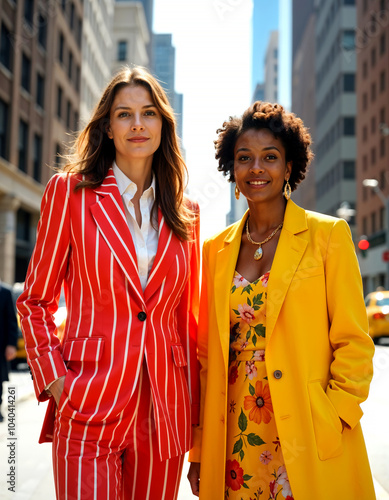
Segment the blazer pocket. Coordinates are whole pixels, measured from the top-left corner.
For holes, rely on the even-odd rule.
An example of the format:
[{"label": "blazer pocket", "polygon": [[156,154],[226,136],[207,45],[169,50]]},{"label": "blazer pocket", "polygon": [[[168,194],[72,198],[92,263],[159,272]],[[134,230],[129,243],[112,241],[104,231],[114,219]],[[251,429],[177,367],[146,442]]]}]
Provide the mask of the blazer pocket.
[{"label": "blazer pocket", "polygon": [[322,266],[315,266],[313,267],[309,267],[301,269],[298,269],[295,273],[293,277],[293,280],[300,280],[314,277],[322,275],[324,275],[324,270]]},{"label": "blazer pocket", "polygon": [[62,356],[65,361],[72,361],[93,362],[97,361],[101,359],[105,340],[103,337],[93,337],[89,338],[83,338],[67,340],[64,344]]},{"label": "blazer pocket", "polygon": [[318,453],[320,460],[325,460],[336,457],[342,453],[342,424],[336,410],[321,385],[320,381],[316,380],[308,383],[308,391],[310,400],[312,417],[315,436]]},{"label": "blazer pocket", "polygon": [[171,345],[172,350],[172,354],[175,365],[179,367],[182,367],[187,365],[184,349],[182,345],[183,344],[174,344],[176,345]]}]

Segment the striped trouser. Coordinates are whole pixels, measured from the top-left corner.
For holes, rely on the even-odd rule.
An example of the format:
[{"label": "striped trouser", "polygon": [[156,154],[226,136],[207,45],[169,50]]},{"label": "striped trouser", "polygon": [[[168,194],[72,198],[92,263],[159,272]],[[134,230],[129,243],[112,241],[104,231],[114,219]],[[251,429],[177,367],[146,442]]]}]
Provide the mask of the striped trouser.
[{"label": "striped trouser", "polygon": [[60,414],[56,418],[53,445],[53,466],[57,500],[176,500],[179,486],[184,457],[183,455],[163,461],[159,458],[158,444],[154,421],[150,386],[146,367],[143,367],[136,392],[119,420],[113,423],[102,425],[79,423]]}]

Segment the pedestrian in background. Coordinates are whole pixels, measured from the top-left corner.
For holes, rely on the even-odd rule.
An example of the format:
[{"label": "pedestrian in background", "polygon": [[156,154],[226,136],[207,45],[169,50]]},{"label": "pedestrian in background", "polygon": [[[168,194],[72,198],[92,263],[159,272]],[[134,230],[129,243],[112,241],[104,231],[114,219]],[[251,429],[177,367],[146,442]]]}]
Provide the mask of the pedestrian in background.
[{"label": "pedestrian in background", "polygon": [[304,178],[312,154],[310,149],[311,139],[301,120],[278,104],[256,102],[239,118],[230,118],[219,131],[215,145],[219,168],[235,185],[236,198],[242,195],[247,199],[248,209],[242,219],[204,243],[203,274],[198,337],[198,349],[201,366],[201,400],[200,425],[194,435],[194,446],[190,454],[191,468],[188,476],[194,493],[202,500],[279,499],[314,500],[371,500],[375,498],[373,484],[360,423],[362,412],[360,405],[367,397],[373,372],[372,361],[375,346],[369,336],[360,272],[349,227],[344,220],[304,210],[290,199],[291,193]]},{"label": "pedestrian in background", "polygon": [[[41,440],[53,440],[54,476],[57,498],[63,500],[176,499],[184,455],[191,445],[191,424],[197,422],[198,394],[196,347],[198,292],[199,240],[198,207],[184,196],[186,168],[179,148],[173,111],[161,86],[146,70],[137,67],[119,72],[107,86],[88,124],[77,139],[74,159],[50,180],[43,197],[36,244],[27,273],[24,292],[17,301],[37,398],[42,402],[51,396]],[[65,292],[67,319],[62,345],[57,337],[53,318],[62,286]]]},{"label": "pedestrian in background", "polygon": [[18,329],[16,313],[13,302],[11,289],[0,280],[0,423],[4,420],[1,409],[3,390],[3,382],[8,381],[9,371],[9,362],[13,360],[16,356],[16,349],[18,333]]}]

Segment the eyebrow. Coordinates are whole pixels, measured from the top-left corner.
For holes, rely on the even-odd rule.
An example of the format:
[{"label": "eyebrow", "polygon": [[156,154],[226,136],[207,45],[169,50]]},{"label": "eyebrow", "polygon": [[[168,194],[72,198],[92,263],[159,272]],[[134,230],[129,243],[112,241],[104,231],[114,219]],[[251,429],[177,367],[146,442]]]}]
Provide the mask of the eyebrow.
[{"label": "eyebrow", "polygon": [[[126,106],[118,105],[114,110],[114,111],[121,110],[131,110],[134,109],[128,106]],[[142,109],[152,108],[157,108],[155,104],[150,104],[142,106]]]},{"label": "eyebrow", "polygon": [[[267,151],[275,149],[276,150],[280,153],[282,152],[275,146],[270,146],[268,147],[263,148],[263,151]],[[242,147],[237,150],[236,153],[243,151],[251,151],[249,150],[251,149]]]}]

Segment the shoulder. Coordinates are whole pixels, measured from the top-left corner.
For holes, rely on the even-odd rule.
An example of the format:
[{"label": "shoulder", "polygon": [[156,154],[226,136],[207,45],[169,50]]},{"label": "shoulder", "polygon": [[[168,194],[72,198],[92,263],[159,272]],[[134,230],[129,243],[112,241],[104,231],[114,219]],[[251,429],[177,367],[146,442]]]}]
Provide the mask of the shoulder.
[{"label": "shoulder", "polygon": [[331,233],[335,230],[335,232],[341,232],[350,233],[350,229],[348,223],[343,219],[328,215],[312,211],[306,210],[305,213],[306,213],[308,228],[311,229],[318,229],[326,232]]},{"label": "shoulder", "polygon": [[[238,228],[242,223],[242,218],[236,222],[228,226],[222,230],[216,233],[212,236],[208,238],[204,241],[204,248],[209,249],[213,249],[216,251],[223,246],[226,239],[233,239],[237,233]],[[241,236],[239,233],[239,237]]]}]

